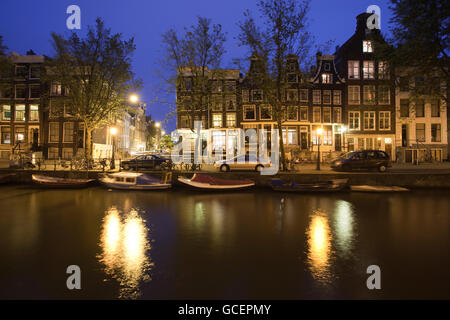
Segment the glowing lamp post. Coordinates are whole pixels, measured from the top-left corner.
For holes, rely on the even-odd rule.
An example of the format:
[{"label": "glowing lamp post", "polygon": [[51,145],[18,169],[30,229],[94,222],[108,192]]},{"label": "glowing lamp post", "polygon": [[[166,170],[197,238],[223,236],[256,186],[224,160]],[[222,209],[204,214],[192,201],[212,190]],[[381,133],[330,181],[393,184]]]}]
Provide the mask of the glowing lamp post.
[{"label": "glowing lamp post", "polygon": [[129,101],[132,103],[137,103],[139,101],[139,97],[137,95],[133,94],[131,96],[130,94]]},{"label": "glowing lamp post", "polygon": [[318,128],[316,131],[317,139],[318,152],[317,161],[316,170],[320,170],[320,142],[321,144],[320,138],[323,133],[323,129],[322,128]]},{"label": "glowing lamp post", "polygon": [[110,168],[112,170],[116,169],[115,168],[115,137],[117,133],[117,128],[115,127],[111,127],[110,129],[110,133],[112,137],[112,152]]}]

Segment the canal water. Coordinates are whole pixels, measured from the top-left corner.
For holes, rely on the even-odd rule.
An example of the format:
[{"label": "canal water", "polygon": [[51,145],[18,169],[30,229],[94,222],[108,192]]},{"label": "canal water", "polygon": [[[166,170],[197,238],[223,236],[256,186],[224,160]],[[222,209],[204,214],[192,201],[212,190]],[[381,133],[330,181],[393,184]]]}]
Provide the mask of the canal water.
[{"label": "canal water", "polygon": [[[274,299],[370,298],[379,299],[415,298],[450,298],[450,191],[413,191],[409,193],[373,194],[353,193],[331,194],[283,194],[262,190],[224,194],[198,193],[179,190],[156,192],[118,192],[95,187],[82,190],[46,190],[23,186],[5,186],[0,188],[0,298],[116,299],[207,299],[229,298]],[[368,290],[366,283],[369,265],[379,265],[381,273],[381,290]],[[78,265],[81,270],[81,290],[67,290],[68,265]]]}]

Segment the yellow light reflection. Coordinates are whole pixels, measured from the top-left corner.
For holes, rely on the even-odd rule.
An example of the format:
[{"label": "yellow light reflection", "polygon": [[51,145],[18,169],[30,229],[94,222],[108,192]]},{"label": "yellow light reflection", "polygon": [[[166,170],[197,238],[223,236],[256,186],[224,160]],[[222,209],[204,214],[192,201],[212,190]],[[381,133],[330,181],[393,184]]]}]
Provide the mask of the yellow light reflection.
[{"label": "yellow light reflection", "polygon": [[149,255],[150,245],[147,238],[148,230],[143,219],[139,215],[138,211],[131,209],[127,215],[122,219],[117,208],[113,207],[108,210],[104,220],[101,238],[101,243],[102,253],[99,257],[100,261],[104,264],[106,273],[119,282],[121,287],[119,295],[119,298],[133,299],[138,298],[141,294],[139,288],[140,283],[149,280],[149,271],[152,266]]},{"label": "yellow light reflection", "polygon": [[312,215],[310,225],[307,232],[309,250],[308,251],[308,264],[313,277],[318,281],[324,283],[328,283],[331,277],[330,270],[331,241],[332,237],[331,235],[327,216],[318,211]]}]

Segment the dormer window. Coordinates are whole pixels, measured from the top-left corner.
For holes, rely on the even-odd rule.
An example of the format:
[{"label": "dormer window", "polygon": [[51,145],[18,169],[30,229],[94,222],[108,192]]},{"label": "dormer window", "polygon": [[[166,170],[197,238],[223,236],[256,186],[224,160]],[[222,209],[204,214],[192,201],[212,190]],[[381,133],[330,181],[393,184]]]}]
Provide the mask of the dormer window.
[{"label": "dormer window", "polygon": [[372,53],[373,51],[373,45],[372,41],[368,40],[363,40],[363,52],[366,53]]},{"label": "dormer window", "polygon": [[332,82],[332,75],[327,73],[323,73],[325,74],[322,74],[322,83],[327,84],[331,84]]}]

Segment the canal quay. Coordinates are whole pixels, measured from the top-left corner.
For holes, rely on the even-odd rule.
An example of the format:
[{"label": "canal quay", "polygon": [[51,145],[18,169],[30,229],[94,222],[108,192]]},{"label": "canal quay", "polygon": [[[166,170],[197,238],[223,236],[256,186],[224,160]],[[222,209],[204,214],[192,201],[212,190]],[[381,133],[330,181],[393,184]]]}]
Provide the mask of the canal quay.
[{"label": "canal quay", "polygon": [[[445,174],[389,172],[385,173],[331,173],[345,176],[356,182],[362,177],[366,182],[368,177],[379,183],[389,181],[404,185],[403,181],[429,181],[420,188],[412,188],[409,192],[373,193],[344,192],[330,193],[292,193],[276,192],[263,186],[243,191],[228,192],[190,191],[179,186],[167,191],[127,191],[113,190],[96,185],[82,189],[47,189],[27,183],[12,183],[0,186],[0,241],[4,244],[0,250],[0,298],[7,299],[446,299],[450,298],[450,189],[431,187],[430,181],[445,181]],[[81,274],[81,290],[68,290],[66,268],[72,265],[80,266]],[[377,265],[381,273],[381,289],[369,290],[366,282],[369,276],[367,267]],[[303,173],[304,181],[314,179],[329,179],[330,173]],[[253,173],[224,174],[229,178],[244,177],[266,179]],[[278,175],[282,178],[297,179],[302,173]],[[62,177],[70,172],[54,172]],[[22,172],[20,176],[24,177],[31,172]]]}]

